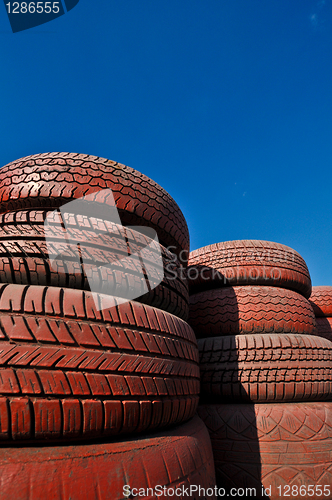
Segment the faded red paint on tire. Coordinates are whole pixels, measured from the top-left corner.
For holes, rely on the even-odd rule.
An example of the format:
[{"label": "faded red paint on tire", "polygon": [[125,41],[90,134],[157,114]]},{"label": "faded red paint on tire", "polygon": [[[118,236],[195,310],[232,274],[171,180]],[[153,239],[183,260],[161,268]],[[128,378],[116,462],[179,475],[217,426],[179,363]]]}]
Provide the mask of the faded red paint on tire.
[{"label": "faded red paint on tire", "polygon": [[308,269],[304,260],[296,251],[289,247],[278,243],[258,240],[235,240],[211,245],[198,249],[190,253],[188,265],[188,280],[191,294],[198,293],[204,290],[225,286],[248,285],[257,285],[274,286],[294,290],[309,299],[311,292],[311,281]]},{"label": "faded red paint on tire", "polygon": [[[288,497],[279,495],[278,485],[283,493],[285,487],[289,487],[328,485],[332,494],[332,402],[318,403],[300,403],[207,405],[199,406],[198,413],[209,429],[215,461],[217,484],[225,489],[254,487],[258,493],[262,492],[262,485],[266,488],[271,487],[270,500],[277,500]],[[316,490],[315,495],[288,495],[297,500],[303,498],[315,500],[332,497],[319,495]],[[255,498],[262,498],[262,494],[257,494]]]},{"label": "faded red paint on tire", "polygon": [[331,341],[332,341],[332,317],[318,317],[316,319],[317,335],[321,337],[325,338]]},{"label": "faded red paint on tire", "polygon": [[[159,485],[168,488],[188,488],[193,484],[206,489],[215,487],[215,475],[212,451],[208,432],[202,421],[197,416],[191,421],[172,430],[162,433],[143,436],[138,440],[129,440],[121,442],[111,442],[46,447],[2,448],[0,460],[1,487],[0,500],[38,500],[42,499],[55,500],[61,498],[75,500],[120,500],[124,498],[123,487],[128,484],[131,488],[154,488]],[[167,495],[158,496],[152,495],[136,497],[154,500],[161,498],[171,498]],[[194,493],[191,498],[201,500],[204,496]],[[184,500],[187,495],[180,495],[175,497]],[[215,494],[207,497],[216,500]]]},{"label": "faded red paint on tire", "polygon": [[95,202],[99,201],[107,206],[107,199],[97,194],[102,190],[111,188],[123,225],[142,225],[154,228],[157,232],[161,243],[179,256],[180,253],[184,264],[187,260],[189,251],[189,233],[185,219],[179,207],[170,195],[155,182],[136,170],[116,162],[102,158],[85,154],[67,153],[44,153],[21,158],[2,167],[0,171],[0,213],[30,208],[48,208],[58,207],[68,202],[82,197],[89,194],[95,193]]},{"label": "faded red paint on tire", "polygon": [[215,336],[269,333],[316,334],[315,316],[309,301],[298,293],[291,290],[266,286],[234,286],[201,292],[190,297],[190,313],[188,322],[194,330],[197,338],[202,338]]},{"label": "faded red paint on tire", "polygon": [[[182,272],[182,268],[176,256],[161,246],[159,255],[153,250],[157,247],[152,245],[152,251],[145,250],[152,240],[148,237],[134,230],[88,216],[82,217],[67,213],[66,228],[71,232],[68,240],[60,220],[52,220],[52,225],[45,226],[44,221],[53,213],[40,210],[27,210],[0,214],[0,282],[4,283],[27,284],[64,287],[89,290],[91,285],[99,292],[126,298],[133,289],[138,293],[137,301],[162,309],[187,321],[189,310],[189,302],[188,286]],[[130,266],[123,267],[122,259],[128,257],[128,251],[132,254],[139,254],[144,248],[149,274],[145,269],[143,280],[141,262],[132,262]],[[160,254],[162,258],[162,268],[158,267]],[[159,281],[159,272],[163,277],[162,282],[156,286]],[[49,253],[55,256],[51,264]]]},{"label": "faded red paint on tire", "polygon": [[[185,421],[194,415],[197,407],[199,390],[198,350],[194,333],[187,323],[168,313],[133,301],[125,303],[115,297],[78,290],[50,287],[1,284],[0,289],[0,437],[2,441],[25,441],[77,439],[141,432],[149,429],[160,428]],[[99,309],[94,301],[99,301]]]},{"label": "faded red paint on tire", "polygon": [[332,317],[332,286],[312,286],[312,292],[310,298],[310,302],[313,308],[316,317]]},{"label": "faded red paint on tire", "polygon": [[309,335],[275,334],[232,336],[202,339],[198,341],[200,356],[201,390],[201,398],[216,403],[227,402],[257,402],[261,403],[282,401],[322,401],[332,399],[332,341]]}]

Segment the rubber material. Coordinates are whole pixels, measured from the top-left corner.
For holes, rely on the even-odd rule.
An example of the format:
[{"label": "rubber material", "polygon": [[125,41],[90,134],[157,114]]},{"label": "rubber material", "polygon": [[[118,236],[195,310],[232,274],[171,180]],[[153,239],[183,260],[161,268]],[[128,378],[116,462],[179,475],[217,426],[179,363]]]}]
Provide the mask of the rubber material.
[{"label": "rubber material", "polygon": [[[162,489],[188,488],[193,484],[205,489],[215,488],[215,475],[212,450],[208,432],[202,421],[197,416],[189,422],[169,431],[122,442],[106,442],[98,444],[70,445],[34,448],[1,448],[0,469],[2,484],[0,496],[1,500],[37,500],[44,498],[50,500],[66,499],[77,500],[119,500],[125,498],[123,488],[126,484],[132,488],[153,489],[160,485]],[[206,497],[196,491],[190,498],[197,500],[217,499],[214,495]],[[155,496],[150,491],[150,496],[134,497],[154,500],[171,498],[167,495]],[[184,500],[187,496],[180,495],[175,497]]]},{"label": "rubber material", "polygon": [[198,338],[236,334],[275,333],[316,334],[316,322],[314,313],[308,300],[296,292],[282,288],[263,286],[237,286],[205,291],[190,297],[190,309],[189,322]]},{"label": "rubber material", "polygon": [[134,302],[121,303],[121,299],[88,292],[52,287],[13,285],[0,285],[0,439],[4,441],[77,439],[137,432],[164,427],[187,420],[193,416],[198,405],[199,383],[198,352],[194,334],[187,323],[161,310]]},{"label": "rubber material", "polygon": [[313,286],[312,291],[310,298],[310,302],[313,308],[316,317],[332,317],[332,286]]},{"label": "rubber material", "polygon": [[0,213],[28,208],[54,208],[89,194],[96,193],[95,200],[107,205],[108,202],[99,191],[111,188],[123,225],[142,225],[154,228],[157,232],[161,243],[166,247],[175,247],[169,249],[178,255],[183,251],[182,262],[187,260],[189,252],[189,234],[185,219],[180,209],[176,203],[166,191],[156,183],[141,173],[129,167],[107,159],[83,154],[54,152],[34,155],[22,158],[12,162],[1,168],[0,173]]},{"label": "rubber material", "polygon": [[201,386],[201,397],[207,399],[211,402],[234,401],[268,402],[283,401],[319,401],[332,399],[332,342],[322,338],[308,335],[276,334],[258,335],[251,335],[202,339],[198,341],[200,356]]},{"label": "rubber material", "polygon": [[[141,296],[135,299],[149,305],[160,308],[187,321],[189,310],[188,284],[182,278],[180,264],[175,255],[161,247],[162,262],[163,268],[158,268],[158,254],[147,247],[153,241],[139,232],[91,217],[82,217],[66,214],[66,227],[69,232],[70,240],[64,229],[60,219],[52,221],[52,225],[45,226],[44,221],[52,212],[34,210],[8,213],[0,216],[0,282],[7,283],[59,286],[89,290],[92,283],[98,292],[126,298],[133,288]],[[145,279],[142,279],[142,265],[138,259],[129,265],[124,263],[128,253],[140,255],[143,249],[146,263],[149,267],[143,271]],[[49,257],[50,253],[55,256],[51,264]],[[163,281],[156,286],[160,281],[159,274],[164,276]],[[109,263],[112,268],[108,270]]]},{"label": "rubber material", "polygon": [[324,318],[316,318],[317,333],[316,334],[321,337],[325,338],[331,341],[332,341],[332,319],[331,317],[328,317]]},{"label": "rubber material", "polygon": [[[209,429],[215,461],[217,484],[227,489],[256,487],[257,495],[250,498],[261,498],[262,485],[266,488],[271,487],[271,494],[263,497],[272,500],[280,500],[280,498],[313,499],[331,498],[332,488],[332,401],[323,403],[301,403],[255,404],[203,405],[198,407],[198,413]],[[314,495],[304,495],[296,494],[296,485],[305,487],[322,485],[322,492],[324,485],[330,486],[330,495],[325,496],[314,490]],[[288,491],[287,487],[294,488],[294,493]],[[280,496],[278,486],[281,487],[282,496]]]},{"label": "rubber material", "polygon": [[211,245],[201,248],[190,253],[189,259],[188,276],[189,286],[192,294],[208,289],[239,285],[256,285],[275,286],[294,290],[309,299],[311,292],[311,281],[308,269],[304,260],[295,250],[282,244],[258,240],[236,240]]}]

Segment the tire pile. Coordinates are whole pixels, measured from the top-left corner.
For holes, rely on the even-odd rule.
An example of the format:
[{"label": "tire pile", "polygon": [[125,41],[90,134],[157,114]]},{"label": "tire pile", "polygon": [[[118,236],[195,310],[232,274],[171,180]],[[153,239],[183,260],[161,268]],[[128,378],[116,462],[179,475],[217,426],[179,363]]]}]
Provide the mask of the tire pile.
[{"label": "tire pile", "polygon": [[[311,293],[311,280],[306,264],[300,255],[289,247],[272,242],[243,240],[220,243],[201,248],[190,254],[188,270],[190,289],[190,309],[189,322],[197,336],[200,355],[201,381],[201,400],[197,412],[209,429],[214,454],[218,487],[225,489],[226,495],[232,488],[241,490],[239,497],[251,498],[255,488],[257,498],[276,500],[280,498],[332,498],[332,341],[317,335],[315,314],[308,299]],[[326,316],[331,313],[331,295],[324,295],[330,307],[324,310],[316,292],[310,297]]]},{"label": "tire pile", "polygon": [[[142,489],[159,487],[173,488],[199,485],[203,488],[213,488],[215,484],[213,457],[208,432],[196,413],[199,394],[199,371],[197,341],[188,322],[188,285],[182,275],[179,257],[189,253],[189,236],[185,218],[174,201],[162,188],[142,174],[126,166],[98,157],[65,153],[49,153],[20,159],[0,169],[0,379],[1,499],[126,499],[123,487]],[[153,266],[154,258],[152,240],[142,227],[152,228],[158,235],[163,274],[160,282]],[[139,254],[149,247],[143,268],[141,261],[132,259],[130,272],[123,273],[122,260]],[[72,210],[72,203],[84,199],[86,203],[79,214]],[[107,217],[108,211],[114,215],[114,201],[120,224]],[[126,300],[141,285],[137,300]],[[151,492],[142,498],[158,498]],[[191,498],[203,498],[197,491]],[[103,218],[97,207],[103,207]],[[45,233],[51,227],[51,237]]]},{"label": "tire pile", "polygon": [[332,341],[332,286],[316,286],[312,288],[312,293],[310,297],[310,302],[313,308],[316,317],[317,335],[318,335]]}]

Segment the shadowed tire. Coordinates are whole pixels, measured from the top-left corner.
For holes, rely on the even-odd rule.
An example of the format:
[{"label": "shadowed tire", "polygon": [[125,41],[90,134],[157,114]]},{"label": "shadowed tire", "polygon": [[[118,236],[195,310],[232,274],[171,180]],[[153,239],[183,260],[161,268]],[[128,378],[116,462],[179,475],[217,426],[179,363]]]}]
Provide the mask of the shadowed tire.
[{"label": "shadowed tire", "polygon": [[316,334],[321,337],[325,338],[331,341],[332,341],[332,317],[317,317],[316,320],[317,332]]},{"label": "shadowed tire", "polygon": [[197,337],[201,338],[215,336],[264,333],[316,334],[316,322],[314,313],[308,300],[298,293],[290,290],[275,287],[261,286],[235,286],[201,292],[190,297],[190,313],[188,322],[194,330]]},{"label": "shadowed tire", "polygon": [[310,298],[310,302],[313,308],[316,317],[332,317],[332,286],[312,286],[312,292]]},{"label": "shadowed tire", "polygon": [[202,339],[198,341],[200,356],[201,388],[201,397],[213,402],[232,401],[240,402],[244,401],[261,403],[281,401],[319,401],[332,399],[332,341],[310,335],[270,334],[263,335],[255,335],[231,336]]},{"label": "shadowed tire", "polygon": [[[199,405],[198,413],[208,428],[210,434],[215,461],[217,484],[225,488],[254,487],[257,493],[256,497],[261,498],[262,485],[266,488],[271,487],[270,500],[277,500],[290,497],[299,500],[304,498],[317,500],[323,498],[331,498],[332,472],[332,402],[320,403],[242,404],[216,405]],[[309,485],[313,485],[314,494],[302,495],[299,490],[302,485],[302,493]],[[327,496],[322,494],[324,485],[330,487],[330,492]],[[321,495],[316,488],[322,485]]]}]

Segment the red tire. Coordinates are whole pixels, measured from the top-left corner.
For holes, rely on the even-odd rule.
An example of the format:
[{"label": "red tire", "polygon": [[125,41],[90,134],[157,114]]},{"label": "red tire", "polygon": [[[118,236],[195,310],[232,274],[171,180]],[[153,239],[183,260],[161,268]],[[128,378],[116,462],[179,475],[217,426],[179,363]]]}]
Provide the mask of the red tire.
[{"label": "red tire", "polygon": [[316,334],[321,337],[325,338],[331,341],[332,341],[332,317],[327,317],[323,318],[319,317],[320,318],[316,318],[317,333]]},{"label": "red tire", "polygon": [[145,431],[183,422],[193,416],[197,408],[199,389],[198,351],[194,334],[187,323],[166,312],[135,302],[122,303],[120,299],[101,294],[54,287],[11,285],[0,285],[0,440],[5,441],[24,441],[81,439]]},{"label": "red tire", "polygon": [[[142,233],[91,217],[79,217],[72,214],[66,214],[66,231],[63,226],[63,221],[58,218],[49,223],[52,212],[37,210],[9,212],[0,216],[0,282],[7,283],[59,286],[80,289],[90,290],[90,286],[95,291],[126,298],[136,292],[135,300],[167,311],[187,321],[189,310],[188,286],[181,272],[181,267],[175,255],[160,246]],[[141,257],[144,251],[144,276],[142,272],[142,259],[133,259],[127,264],[128,253]],[[53,261],[48,257],[54,255]]]},{"label": "red tire", "polygon": [[107,205],[108,200],[103,198],[103,194],[98,192],[108,188],[112,189],[115,200],[123,225],[142,225],[154,228],[157,232],[161,243],[175,253],[182,256],[182,262],[187,261],[189,250],[189,235],[187,226],[184,216],[176,203],[166,191],[153,181],[141,173],[131,168],[113,161],[89,155],[72,153],[45,153],[25,157],[10,163],[0,169],[0,213],[28,208],[48,208],[58,207],[70,201],[92,193],[96,193],[95,200]]},{"label": "red tire", "polygon": [[189,323],[194,330],[197,338],[202,338],[215,336],[252,334],[261,333],[279,333],[316,334],[316,322],[314,313],[308,300],[296,292],[282,288],[263,286],[236,286],[204,291],[190,297],[190,308]]},{"label": "red tire", "polygon": [[[254,404],[204,405],[198,407],[198,413],[209,429],[215,461],[217,484],[228,492],[233,488],[255,488],[256,496],[251,492],[251,498],[268,498],[272,500],[289,497],[297,500],[331,498],[332,490],[332,402],[323,403]],[[269,488],[268,495],[262,495],[262,487]],[[312,486],[308,494],[308,485]],[[320,484],[322,492],[318,493]]]},{"label": "red tire", "polygon": [[294,250],[287,246],[272,242],[256,240],[237,240],[210,245],[191,252],[189,257],[188,278],[191,293],[197,293],[207,289],[239,285],[259,285],[274,286],[293,290],[309,298],[311,291],[311,281],[308,269],[302,257]]},{"label": "red tire", "polygon": [[316,286],[312,288],[312,292],[310,298],[310,302],[313,308],[316,317],[332,317],[332,286]]},{"label": "red tire", "polygon": [[282,401],[308,401],[332,399],[332,342],[322,338],[307,335],[277,334],[257,335],[251,335],[202,339],[198,341],[200,356],[201,388],[201,397],[214,402],[230,401],[239,402],[249,401],[260,403]]},{"label": "red tire", "polygon": [[[98,444],[84,444],[46,447],[2,448],[0,462],[2,485],[0,495],[1,500],[35,500],[43,498],[50,500],[57,500],[61,498],[75,500],[122,500],[129,488],[123,489],[127,485],[136,495],[134,488],[144,490],[150,489],[149,494],[136,497],[152,500],[169,498],[174,495],[174,489],[189,491],[191,487],[200,487],[208,491],[208,497],[194,490],[190,498],[198,500],[205,498],[217,499],[211,492],[215,487],[215,475],[212,450],[208,432],[202,421],[196,417],[189,422],[170,431],[121,442],[106,442]],[[184,500],[189,497],[185,494],[174,497]],[[170,491],[170,495],[166,494],[159,495],[159,491]],[[157,491],[158,495],[152,492]]]}]

